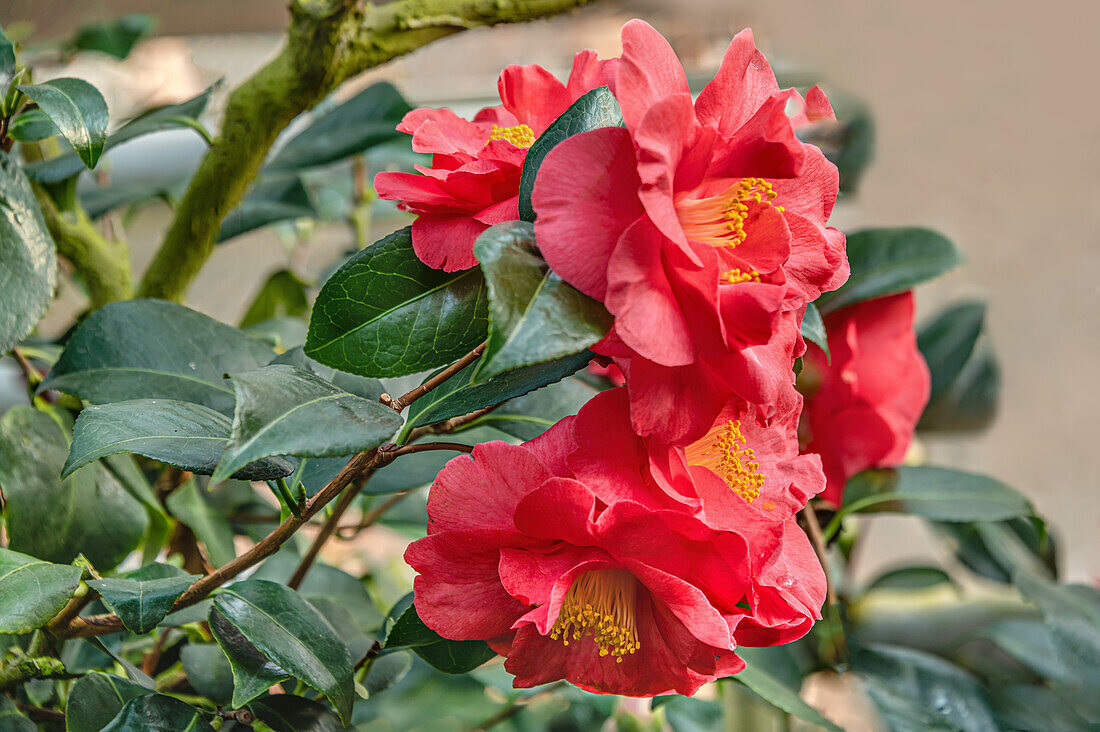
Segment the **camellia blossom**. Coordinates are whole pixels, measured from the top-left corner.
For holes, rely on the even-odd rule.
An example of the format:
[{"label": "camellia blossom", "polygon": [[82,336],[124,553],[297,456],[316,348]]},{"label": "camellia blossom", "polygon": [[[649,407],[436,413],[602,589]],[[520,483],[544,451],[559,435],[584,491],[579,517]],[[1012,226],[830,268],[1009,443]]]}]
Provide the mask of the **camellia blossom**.
[{"label": "camellia blossom", "polygon": [[399,201],[399,207],[418,215],[412,226],[412,241],[415,254],[430,267],[452,271],[470,268],[478,264],[472,248],[478,235],[492,224],[518,219],[518,191],[523,162],[530,147],[545,128],[585,92],[604,84],[604,68],[611,62],[598,60],[595,51],[577,53],[566,85],[538,65],[510,65],[499,76],[498,87],[502,105],[481,110],[471,122],[446,109],[417,109],[408,113],[396,129],[412,135],[413,151],[433,154],[431,167],[416,165],[418,173],[382,172],[375,176],[374,184],[380,198]]},{"label": "camellia blossom", "polygon": [[890,467],[902,463],[914,434],[915,427],[929,399],[930,377],[928,368],[917,347],[913,326],[915,307],[912,291],[860,302],[824,316],[831,359],[811,344],[804,358],[804,366],[798,383],[806,398],[800,429],[805,451],[820,454],[828,484],[821,497],[838,506],[848,477],[870,467]]},{"label": "camellia blossom", "polygon": [[[551,150],[540,168],[533,194],[538,245],[553,269],[581,291],[604,302],[615,318],[612,336],[593,350],[614,357],[625,373],[634,403],[647,405],[634,411],[634,429],[672,441],[700,435],[733,393],[752,403],[770,404],[787,385],[798,339],[795,313],[820,294],[845,282],[848,272],[842,233],[826,225],[838,191],[838,171],[816,147],[800,142],[794,127],[832,114],[821,90],[812,90],[807,102],[794,90],[781,91],[767,62],[755,48],[750,30],[734,38],[716,76],[693,102],[682,67],[664,38],[641,20],[623,26],[623,57],[605,73],[622,110],[625,128],[603,128],[572,136]],[[678,423],[667,424],[648,419],[646,413],[672,412],[649,404],[673,405],[686,378],[711,399],[694,399]],[[799,110],[793,118],[787,115],[788,104]]]},{"label": "camellia blossom", "polygon": [[[760,409],[748,409],[733,402],[702,438],[680,447],[631,434],[628,399],[623,389],[611,389],[591,398],[570,424],[576,446],[566,459],[571,472],[608,503],[628,496],[656,511],[674,506],[687,509],[712,528],[740,534],[749,546],[761,550],[750,569],[749,614],[738,627],[738,640],[745,645],[768,645],[793,641],[809,631],[819,614],[825,591],[824,577],[812,546],[796,523],[795,514],[826,486],[820,460],[817,455],[799,455],[797,428],[802,399],[797,393],[789,392],[770,420],[762,418]],[[638,491],[637,485],[649,486],[649,491]]]},{"label": "camellia blossom", "polygon": [[690,694],[707,681],[737,673],[745,666],[734,650],[742,635],[754,642],[780,643],[798,636],[768,615],[783,603],[776,592],[804,582],[816,585],[819,576],[799,574],[803,568],[779,560],[779,548],[795,544],[781,529],[761,532],[769,541],[750,546],[744,534],[712,527],[678,503],[655,508],[645,495],[649,489],[625,473],[616,487],[617,497],[572,476],[566,460],[574,445],[569,417],[535,440],[520,446],[496,442],[475,445],[472,455],[454,458],[440,472],[429,494],[428,536],[410,545],[404,559],[417,570],[414,601],[421,620],[445,637],[457,640],[484,639],[503,656],[518,688],[564,679],[591,691],[644,697],[671,692]]}]

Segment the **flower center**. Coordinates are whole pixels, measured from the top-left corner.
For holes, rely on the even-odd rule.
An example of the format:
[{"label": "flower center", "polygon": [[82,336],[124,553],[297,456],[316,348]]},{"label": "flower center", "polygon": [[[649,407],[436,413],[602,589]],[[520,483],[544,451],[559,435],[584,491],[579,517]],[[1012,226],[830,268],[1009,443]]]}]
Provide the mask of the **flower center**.
[{"label": "flower center", "polygon": [[574,580],[564,600],[557,620],[551,632],[551,638],[568,646],[571,640],[579,640],[586,635],[591,634],[601,657],[611,655],[620,664],[625,655],[635,653],[640,646],[635,627],[635,610],[638,585],[632,574],[619,569],[605,569],[585,572]]},{"label": "flower center", "polygon": [[[724,191],[716,195],[704,198],[678,200],[675,205],[681,227],[688,239],[708,244],[712,246],[732,249],[744,242],[748,235],[745,226],[752,215],[752,205],[772,205],[778,212],[783,212],[783,207],[772,203],[777,195],[769,181],[762,178],[752,177],[738,180]],[[739,268],[734,268],[722,275],[722,283],[731,284],[760,280],[760,274],[752,269],[744,271]]]},{"label": "flower center", "polygon": [[521,124],[510,127],[503,127],[493,124],[490,133],[488,140],[504,140],[519,148],[529,148],[534,143],[536,138],[532,129],[527,124]]},{"label": "flower center", "polygon": [[689,464],[709,469],[723,479],[729,487],[746,501],[750,503],[760,495],[764,482],[764,476],[756,459],[754,449],[745,446],[746,440],[740,429],[740,422],[732,420],[713,428],[701,439],[687,446],[685,454]]}]

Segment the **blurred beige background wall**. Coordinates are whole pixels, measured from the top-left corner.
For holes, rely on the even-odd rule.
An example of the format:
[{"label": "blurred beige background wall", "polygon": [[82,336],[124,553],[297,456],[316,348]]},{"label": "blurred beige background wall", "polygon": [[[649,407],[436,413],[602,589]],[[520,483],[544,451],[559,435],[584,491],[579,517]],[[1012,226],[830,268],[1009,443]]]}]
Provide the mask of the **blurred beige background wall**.
[{"label": "blurred beige background wall", "polygon": [[[1056,0],[1039,5],[1018,0],[929,0],[917,4],[872,0],[809,0],[763,3],[740,0],[619,0],[552,21],[472,32],[437,44],[371,75],[395,80],[414,104],[471,106],[492,96],[496,71],[507,62],[540,63],[561,74],[577,48],[594,47],[604,55],[618,54],[617,27],[629,16],[645,17],[669,37],[692,72],[713,70],[732,32],[751,25],[761,46],[779,68],[817,73],[825,88],[853,93],[869,103],[877,126],[876,156],[857,197],[837,209],[838,226],[921,224],[939,229],[955,239],[969,258],[969,265],[919,292],[922,314],[963,295],[989,299],[989,325],[1003,368],[1003,406],[993,429],[976,437],[927,443],[933,461],[990,473],[1024,490],[1058,530],[1067,578],[1096,581],[1100,576],[1100,478],[1092,462],[1100,400],[1095,364],[1100,363],[1100,108],[1093,85],[1100,55],[1096,41],[1100,4],[1094,0]],[[113,111],[174,95],[183,98],[222,75],[237,83],[274,52],[286,17],[280,0],[0,0],[0,24],[31,18],[41,38],[66,34],[81,23],[139,9],[161,16],[160,35],[127,64],[81,67],[80,72],[105,85]],[[192,305],[228,320],[237,319],[266,273],[285,264],[286,248],[268,231],[243,237],[219,251],[191,294]],[[925,556],[929,537],[910,519],[876,521],[866,567]],[[129,232],[141,268],[165,224],[164,210],[141,215]],[[350,233],[335,226],[310,253],[306,266],[317,272],[350,241]]]}]

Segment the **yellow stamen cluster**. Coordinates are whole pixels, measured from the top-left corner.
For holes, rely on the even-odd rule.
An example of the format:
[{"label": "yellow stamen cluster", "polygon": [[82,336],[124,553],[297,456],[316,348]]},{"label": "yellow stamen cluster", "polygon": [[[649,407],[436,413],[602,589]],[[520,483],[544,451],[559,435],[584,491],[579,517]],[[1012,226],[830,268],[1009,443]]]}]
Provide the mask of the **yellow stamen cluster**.
[{"label": "yellow stamen cluster", "polygon": [[732,420],[713,428],[701,439],[687,447],[685,451],[687,459],[690,464],[707,468],[722,478],[731,489],[749,503],[760,495],[765,480],[759,464],[756,460],[754,449],[746,446],[746,437],[741,433],[739,421]]},{"label": "yellow stamen cluster", "polygon": [[587,571],[575,579],[565,597],[557,620],[551,631],[551,638],[568,646],[571,640],[578,640],[590,634],[598,648],[600,657],[611,656],[620,664],[625,655],[635,653],[640,647],[635,626],[635,613],[638,584],[630,573],[617,569]]},{"label": "yellow stamen cluster", "polygon": [[738,268],[734,268],[722,275],[721,281],[727,284],[735,284],[752,281],[757,282],[761,281],[760,275],[756,270],[751,270],[744,272]]},{"label": "yellow stamen cluster", "polygon": [[504,140],[511,143],[517,147],[524,148],[529,148],[535,142],[536,138],[532,129],[527,124],[521,124],[510,127],[503,127],[493,124],[491,130],[488,140]]},{"label": "yellow stamen cluster", "polygon": [[782,213],[784,208],[773,203],[777,195],[770,182],[762,178],[751,177],[740,179],[720,194],[700,199],[682,199],[676,203],[677,216],[688,239],[707,243],[717,247],[735,247],[747,238],[745,225],[750,213],[750,204],[769,204]]}]

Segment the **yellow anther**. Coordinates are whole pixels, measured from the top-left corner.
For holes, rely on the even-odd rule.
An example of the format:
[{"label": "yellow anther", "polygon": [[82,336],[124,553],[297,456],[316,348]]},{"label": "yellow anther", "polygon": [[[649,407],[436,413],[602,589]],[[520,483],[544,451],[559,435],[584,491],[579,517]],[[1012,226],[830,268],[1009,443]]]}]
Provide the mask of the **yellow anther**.
[{"label": "yellow anther", "polygon": [[731,489],[749,503],[759,496],[763,487],[765,478],[755,457],[754,448],[742,447],[748,442],[740,429],[740,422],[732,420],[712,428],[704,437],[688,446],[685,450],[686,457],[689,464],[707,468],[722,478]]},{"label": "yellow anther", "polygon": [[777,195],[770,182],[762,178],[752,177],[740,179],[720,194],[702,199],[683,199],[676,203],[677,215],[687,238],[720,247],[734,248],[748,237],[745,224],[750,214],[750,203],[758,206],[768,204],[783,213],[784,208],[773,203]]},{"label": "yellow anther", "polygon": [[529,148],[535,142],[536,138],[532,129],[527,124],[521,124],[510,127],[503,127],[493,124],[491,130],[488,140],[504,140],[520,148]]},{"label": "yellow anther", "polygon": [[760,274],[754,270],[750,270],[746,272],[742,272],[739,268],[734,268],[722,275],[722,282],[729,284],[736,284],[749,281],[760,282]]},{"label": "yellow anther", "polygon": [[640,647],[635,626],[635,613],[638,583],[630,573],[617,569],[605,569],[586,572],[575,579],[566,595],[550,636],[568,646],[569,639],[578,640],[587,635],[591,635],[601,657],[611,656],[620,664],[625,655],[635,653]]}]

